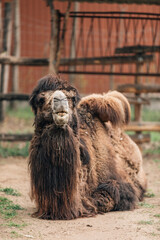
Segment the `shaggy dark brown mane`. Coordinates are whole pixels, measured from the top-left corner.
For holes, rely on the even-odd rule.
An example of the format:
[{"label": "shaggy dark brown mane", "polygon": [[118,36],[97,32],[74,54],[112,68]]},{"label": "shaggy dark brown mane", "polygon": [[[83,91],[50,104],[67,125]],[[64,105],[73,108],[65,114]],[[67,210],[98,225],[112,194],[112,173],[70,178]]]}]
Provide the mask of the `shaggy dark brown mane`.
[{"label": "shaggy dark brown mane", "polygon": [[54,75],[48,75],[40,80],[37,86],[33,91],[30,98],[30,103],[35,114],[35,132],[30,147],[29,166],[31,178],[31,187],[32,199],[36,201],[37,211],[33,216],[46,219],[71,219],[85,216],[89,217],[98,213],[102,213],[115,210],[130,210],[134,209],[138,200],[142,200],[146,187],[146,182],[145,175],[142,168],[142,158],[139,149],[123,131],[123,126],[129,122],[130,118],[130,107],[128,101],[122,94],[115,91],[104,94],[94,94],[80,99],[78,91],[67,82]]},{"label": "shaggy dark brown mane", "polygon": [[[32,188],[32,198],[35,198],[39,206],[42,206],[38,210],[37,215],[43,218],[56,219],[70,219],[75,218],[79,216],[80,209],[75,211],[76,202],[77,198],[77,174],[76,170],[79,166],[78,142],[72,131],[71,127],[67,127],[64,129],[60,129],[55,126],[50,126],[45,129],[41,137],[33,140],[31,145],[30,154],[30,159],[34,159],[34,161],[30,161],[29,165],[31,170]],[[70,151],[66,151],[67,148]]]}]

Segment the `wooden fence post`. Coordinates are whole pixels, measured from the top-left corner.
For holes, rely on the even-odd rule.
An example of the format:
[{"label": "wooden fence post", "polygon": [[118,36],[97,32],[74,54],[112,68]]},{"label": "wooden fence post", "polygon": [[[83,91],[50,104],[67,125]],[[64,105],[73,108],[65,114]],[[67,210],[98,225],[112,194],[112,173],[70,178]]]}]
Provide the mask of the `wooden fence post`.
[{"label": "wooden fence post", "polygon": [[[78,26],[78,18],[74,17],[76,18],[73,18],[72,29],[71,47],[70,48],[70,57],[71,59],[75,59],[76,57],[76,30]],[[73,85],[75,76],[74,74],[70,74],[69,77],[69,81],[71,85],[72,83]],[[74,2],[74,11],[77,12],[78,12],[79,8],[79,4],[78,2]],[[77,66],[69,66],[69,71],[75,71],[76,67]]]},{"label": "wooden fence post", "polygon": [[[13,33],[14,41],[13,52],[13,56],[19,57],[20,55],[20,4],[19,0],[14,0],[13,3]],[[12,92],[17,93],[19,89],[19,67],[16,65],[15,64],[12,68]],[[10,104],[10,105],[12,108],[16,108],[16,102],[14,101],[13,100]]]},{"label": "wooden fence post", "polygon": [[[139,103],[136,103],[134,107],[135,113],[134,119],[137,123],[138,121],[138,124],[141,124],[142,120],[142,103],[141,103],[137,101]],[[135,54],[139,57],[139,61],[136,65],[136,72],[138,75],[141,71],[141,65],[142,67],[141,59],[141,55],[143,54],[137,53],[139,54]],[[135,78],[135,84],[141,84],[141,81],[140,76],[137,75]],[[136,135],[137,139],[141,139],[142,137],[142,131],[136,131]],[[135,93],[136,98],[137,100],[141,97],[141,93]],[[142,151],[142,146],[140,142],[139,144],[138,144],[141,151]]]},{"label": "wooden fence post", "polygon": [[52,0],[48,0],[48,4],[50,8],[51,22],[51,29],[50,44],[49,62],[49,72],[52,73],[56,73],[54,61],[55,61],[55,50],[56,52],[55,47],[55,25],[56,25],[55,23],[56,19],[55,15],[55,11],[54,7],[53,2]]},{"label": "wooden fence post", "polygon": [[57,55],[56,61],[56,65],[55,67],[57,73],[59,68],[61,57],[61,53],[64,46],[65,32],[66,32],[67,24],[69,16],[71,6],[72,2],[72,0],[68,0],[68,4],[64,17],[63,25],[62,29],[62,33],[60,38],[59,41],[60,41],[59,44]]},{"label": "wooden fence post", "polygon": [[[11,22],[12,10],[12,5],[10,2],[6,2],[5,4],[4,13],[4,20],[3,31],[2,48],[4,53],[6,53],[10,51],[11,43],[11,29],[12,20]],[[2,64],[1,66],[0,83],[0,92],[3,93],[7,91],[8,84],[9,70],[9,66],[6,66]],[[4,119],[4,105],[1,101],[0,103],[0,121],[1,123]]]}]

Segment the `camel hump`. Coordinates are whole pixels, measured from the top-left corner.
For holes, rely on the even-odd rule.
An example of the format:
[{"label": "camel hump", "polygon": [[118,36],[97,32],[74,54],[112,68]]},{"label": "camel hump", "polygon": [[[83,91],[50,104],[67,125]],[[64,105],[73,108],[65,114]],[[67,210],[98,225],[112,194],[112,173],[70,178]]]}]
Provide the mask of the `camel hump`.
[{"label": "camel hump", "polygon": [[108,93],[102,94],[93,94],[86,97],[82,98],[78,106],[80,108],[87,108],[87,111],[91,112],[94,116],[99,118],[101,121],[106,122],[110,121],[111,122],[113,126],[121,126],[125,125],[129,123],[131,114],[130,105],[128,101],[124,95],[119,92],[115,91],[109,91]]}]

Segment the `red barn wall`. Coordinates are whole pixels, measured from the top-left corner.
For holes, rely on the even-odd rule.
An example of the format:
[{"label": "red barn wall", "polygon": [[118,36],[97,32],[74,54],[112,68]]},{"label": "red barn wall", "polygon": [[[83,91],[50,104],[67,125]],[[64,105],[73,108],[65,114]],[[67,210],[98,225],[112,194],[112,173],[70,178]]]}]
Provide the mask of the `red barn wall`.
[{"label": "red barn wall", "polygon": [[[41,0],[20,0],[20,32],[21,36],[20,51],[22,57],[38,57],[43,58],[49,56],[50,25],[50,9],[46,5],[45,1]],[[130,11],[141,12],[160,13],[160,6],[153,5],[117,4],[109,4],[87,3],[79,3],[78,5],[79,11]],[[107,91],[110,87],[109,81],[111,80],[110,76],[87,75],[83,74],[84,75],[76,75],[74,84],[78,88],[80,92],[85,94],[95,92],[102,92]],[[30,93],[32,89],[35,85],[38,79],[48,73],[48,67],[19,67],[19,92],[25,92]],[[133,82],[134,78],[132,77],[125,77],[113,76],[112,78],[114,81],[114,88],[120,83]],[[56,9],[58,9],[62,12],[66,12],[67,3],[55,1],[54,4]],[[149,78],[148,81],[155,83],[160,83],[160,80],[157,78]],[[66,31],[70,31],[72,27],[70,20]],[[61,74],[62,78],[68,79],[69,78],[67,74]],[[95,54],[99,54],[99,48],[95,49]],[[149,40],[145,43],[149,45]],[[132,41],[132,36],[130,36],[130,40]],[[67,51],[69,55],[69,46]],[[93,67],[90,67],[90,70],[93,70]],[[95,69],[99,69],[97,65]],[[112,48],[114,48],[114,42],[113,44]],[[91,52],[91,46],[89,50]],[[4,0],[1,2],[5,2]],[[87,23],[86,26],[87,29]],[[98,31],[98,25],[97,28]]]}]

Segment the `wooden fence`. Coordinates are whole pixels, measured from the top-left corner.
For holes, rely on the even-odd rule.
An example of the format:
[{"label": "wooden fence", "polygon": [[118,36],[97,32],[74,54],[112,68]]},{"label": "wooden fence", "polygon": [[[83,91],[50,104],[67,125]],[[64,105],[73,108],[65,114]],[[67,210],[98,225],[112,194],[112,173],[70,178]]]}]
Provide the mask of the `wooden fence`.
[{"label": "wooden fence", "polygon": [[[54,21],[56,31],[52,34],[51,43],[54,43],[54,47],[50,53],[49,58],[27,58],[15,56],[6,56],[0,55],[0,64],[4,67],[5,65],[20,66],[47,66],[51,65],[59,68],[59,72],[79,74],[80,73],[84,74],[115,75],[122,75],[135,76],[135,83],[132,85],[123,85],[118,87],[118,90],[124,93],[134,93],[135,97],[129,100],[135,105],[135,121],[125,128],[126,130],[135,131],[137,134],[137,141],[140,142],[148,141],[146,137],[141,135],[143,131],[160,131],[160,123],[146,123],[142,122],[141,115],[142,104],[147,104],[147,99],[142,98],[142,93],[156,92],[160,93],[160,86],[145,86],[141,84],[140,76],[159,77],[160,75],[160,66],[159,62],[160,56],[160,46],[155,44],[158,42],[158,31],[160,24],[160,18],[158,14],[143,13],[115,12],[92,13],[90,12],[71,12],[69,15],[69,7],[67,14],[63,14],[58,11],[55,11],[55,16],[52,16]],[[23,100],[27,101],[29,96],[25,94],[4,94],[1,91],[0,98],[0,106],[3,100],[4,101]],[[31,138],[31,135],[27,136],[23,134],[23,137],[19,136],[4,134],[0,134],[0,141],[26,140]],[[73,22],[78,19],[79,21],[79,29],[72,28],[71,32],[66,29],[66,18],[70,18]],[[148,23],[151,27],[150,34],[150,39],[151,45],[145,45],[146,31],[148,35]],[[134,42],[134,46],[128,46],[128,37],[130,34],[131,25]],[[119,25],[121,21],[121,26],[124,30],[123,41],[124,46],[118,47],[122,36],[119,30]],[[120,66],[119,71],[106,71],[105,67],[109,66],[110,67],[116,65]],[[93,70],[96,65],[103,68],[99,72],[89,71],[87,67],[93,66]],[[148,66],[155,60],[157,72],[152,72]],[[113,45],[112,25],[114,26],[115,34],[115,40]],[[136,30],[138,22],[141,32],[138,36]],[[102,24],[107,37],[103,37]],[[2,108],[0,107],[0,117],[2,121]],[[95,30],[98,35],[98,43],[95,37]],[[142,66],[145,66],[145,71],[141,72]],[[62,52],[62,44],[64,48],[63,54],[59,54]],[[127,65],[129,71],[124,71]],[[85,20],[88,25],[85,29]],[[70,49],[66,50],[69,44]],[[91,51],[88,50],[91,44]],[[130,68],[130,66],[135,66],[135,68]],[[87,28],[87,32],[83,31]],[[77,35],[79,39],[75,39]],[[99,48],[95,48],[98,44]],[[62,43],[59,46],[59,41]],[[75,35],[76,29],[78,31]],[[1,90],[3,87],[1,83]],[[65,39],[71,39],[68,41]],[[71,47],[74,45],[74,49]],[[121,67],[124,64],[124,68]]]}]

